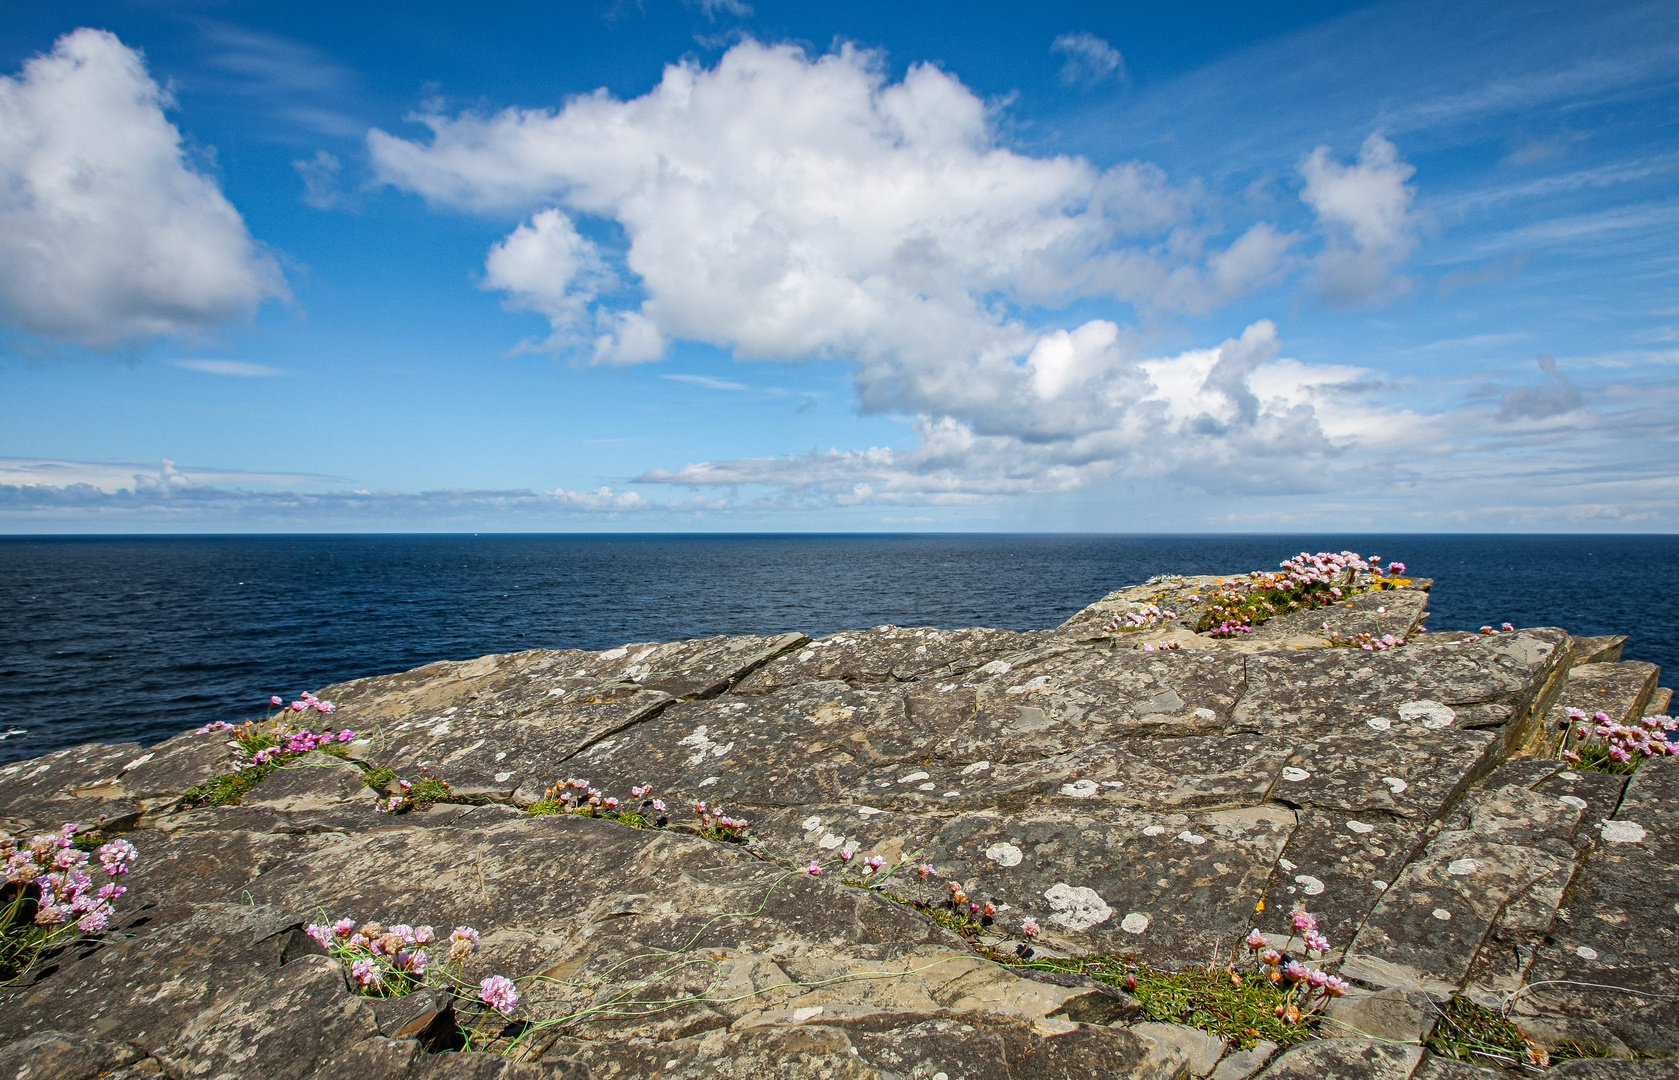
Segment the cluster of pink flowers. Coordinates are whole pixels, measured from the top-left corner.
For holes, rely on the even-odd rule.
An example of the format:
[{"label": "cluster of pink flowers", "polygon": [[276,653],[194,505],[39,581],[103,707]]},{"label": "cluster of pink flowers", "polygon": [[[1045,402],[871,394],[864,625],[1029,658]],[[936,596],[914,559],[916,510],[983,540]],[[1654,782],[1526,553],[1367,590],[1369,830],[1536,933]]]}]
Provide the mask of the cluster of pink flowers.
[{"label": "cluster of pink flowers", "polygon": [[282,729],[274,734],[283,741],[276,745],[258,750],[251,755],[251,764],[260,764],[279,759],[282,755],[302,753],[326,747],[335,743],[348,743],[354,739],[355,733],[347,728],[336,733],[309,729]]},{"label": "cluster of pink flowers", "polygon": [[[55,833],[36,835],[26,845],[10,834],[0,830],[0,863],[4,864],[8,884],[19,886],[16,898],[0,918],[0,926],[6,925],[26,896],[32,895],[36,902],[34,925],[45,928],[74,926],[85,933],[103,932],[113,911],[113,901],[128,890],[110,880],[98,886],[90,869],[91,855],[75,846],[75,838],[81,830],[77,824],[65,824]],[[128,872],[138,852],[127,840],[115,839],[102,844],[96,851],[101,870],[111,879]]]},{"label": "cluster of pink flowers", "polygon": [[[1346,638],[1332,634],[1329,640],[1332,646],[1360,648],[1365,651],[1383,651],[1407,644],[1405,637],[1391,634],[1385,634],[1378,637],[1368,633],[1359,633]],[[1328,629],[1328,624],[1324,623],[1324,629]]]},{"label": "cluster of pink flowers", "polygon": [[[1579,724],[1575,734],[1581,740],[1601,736],[1609,757],[1623,764],[1632,764],[1635,754],[1645,758],[1669,755],[1679,756],[1679,745],[1669,739],[1669,733],[1679,730],[1679,720],[1667,715],[1646,716],[1631,724],[1623,724],[1601,710],[1590,717],[1582,710],[1573,707],[1566,709],[1569,719]],[[1563,757],[1574,762],[1582,762],[1582,753],[1576,748],[1564,752]]]},{"label": "cluster of pink flowers", "polygon": [[[312,709],[323,714],[329,714],[335,711],[335,705],[329,701],[323,701],[310,692],[301,692],[300,699],[293,701],[290,705],[285,707],[285,711],[302,712]],[[279,696],[270,696],[270,704],[280,706],[284,703]]]},{"label": "cluster of pink flowers", "polygon": [[1209,631],[1210,636],[1227,636],[1239,633],[1252,633],[1252,626],[1227,620]]},{"label": "cluster of pink flowers", "polygon": [[1180,642],[1173,640],[1166,640],[1164,639],[1154,643],[1144,643],[1141,647],[1142,651],[1169,651],[1181,648]]},{"label": "cluster of pink flowers", "polygon": [[[1321,967],[1289,957],[1268,945],[1267,937],[1255,927],[1244,941],[1245,948],[1254,954],[1269,981],[1289,990],[1290,1000],[1277,1006],[1278,1015],[1287,1015],[1293,1020],[1321,1005],[1329,998],[1343,996],[1351,986],[1347,981],[1323,971]],[[1315,917],[1301,908],[1290,915],[1291,940],[1299,936],[1308,960],[1319,960],[1332,946],[1320,930]]]},{"label": "cluster of pink flowers", "polygon": [[[358,992],[370,996],[399,996],[426,985],[457,985],[460,967],[480,949],[480,932],[469,926],[457,926],[446,940],[440,941],[433,926],[366,922],[358,926],[352,919],[341,919],[329,924],[308,924],[304,932],[347,966]],[[496,974],[481,981],[477,998],[504,1015],[511,1014],[519,998],[514,982]],[[443,959],[438,963],[427,949],[442,952]]]},{"label": "cluster of pink flowers", "polygon": [[715,839],[739,842],[745,839],[744,833],[750,823],[746,819],[732,817],[722,813],[722,806],[709,806],[705,801],[699,801],[694,804],[693,809],[700,823],[699,833]]},{"label": "cluster of pink flowers", "polygon": [[1139,629],[1157,625],[1164,621],[1169,621],[1177,618],[1176,612],[1165,610],[1154,604],[1150,603],[1128,612],[1114,614],[1102,628],[1107,632],[1114,632],[1124,629]]},{"label": "cluster of pink flowers", "polygon": [[1391,562],[1384,571],[1380,556],[1372,555],[1367,559],[1355,552],[1343,551],[1338,553],[1324,552],[1313,554],[1304,552],[1279,564],[1287,581],[1298,586],[1321,584],[1331,585],[1356,583],[1358,574],[1377,576],[1395,576],[1403,573],[1407,567],[1401,562]]}]

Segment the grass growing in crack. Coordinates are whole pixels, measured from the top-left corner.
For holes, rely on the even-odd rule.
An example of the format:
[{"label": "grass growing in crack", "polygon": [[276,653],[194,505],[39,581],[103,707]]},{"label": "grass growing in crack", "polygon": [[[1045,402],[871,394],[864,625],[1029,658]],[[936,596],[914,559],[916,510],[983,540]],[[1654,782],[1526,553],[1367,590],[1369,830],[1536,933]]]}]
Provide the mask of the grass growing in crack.
[{"label": "grass growing in crack", "polygon": [[1496,1012],[1461,997],[1452,999],[1441,1012],[1435,1028],[1423,1041],[1424,1047],[1436,1054],[1478,1064],[1495,1064],[1507,1067],[1542,1068],[1550,1062],[1546,1052],[1516,1025]]},{"label": "grass growing in crack", "polygon": [[1156,970],[1112,953],[1069,958],[1001,959],[1007,966],[1082,975],[1127,990],[1142,1004],[1145,1020],[1180,1023],[1226,1037],[1245,1050],[1262,1039],[1286,1046],[1311,1038],[1317,1016],[1308,1015],[1293,1023],[1276,1013],[1278,1008],[1287,1008],[1289,994],[1264,978],[1241,975],[1224,968],[1186,968],[1175,972]]},{"label": "grass growing in crack", "polygon": [[1602,1059],[1614,1057],[1610,1047],[1578,1039],[1566,1039],[1553,1046],[1550,1051],[1550,1057],[1553,1062],[1566,1060],[1587,1059]]},{"label": "grass growing in crack", "polygon": [[218,806],[237,803],[280,766],[278,762],[269,761],[262,764],[249,766],[239,772],[218,775],[194,785],[183,794],[180,805],[185,808],[201,806]]}]

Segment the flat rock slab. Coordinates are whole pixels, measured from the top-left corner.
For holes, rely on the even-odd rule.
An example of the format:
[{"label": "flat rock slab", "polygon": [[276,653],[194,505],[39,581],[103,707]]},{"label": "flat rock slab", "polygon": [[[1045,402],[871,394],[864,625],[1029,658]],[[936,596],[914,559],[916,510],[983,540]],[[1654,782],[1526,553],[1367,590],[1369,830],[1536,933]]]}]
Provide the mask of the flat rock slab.
[{"label": "flat rock slab", "polygon": [[313,751],[283,764],[241,799],[244,805],[284,812],[339,808],[347,804],[373,814],[376,794],[365,782],[363,770],[356,764],[319,751]]},{"label": "flat rock slab", "polygon": [[743,695],[773,692],[806,682],[839,680],[855,685],[909,680],[940,670],[957,675],[1034,644],[1048,632],[1025,633],[985,627],[946,631],[928,627],[905,628],[887,625],[860,631],[848,631],[815,639],[766,663],[733,688],[732,693]]},{"label": "flat rock slab", "polygon": [[1661,670],[1657,665],[1636,661],[1582,664],[1572,667],[1550,712],[1551,721],[1555,729],[1568,735],[1569,744],[1577,740],[1565,718],[1566,709],[1571,707],[1583,710],[1589,715],[1604,712],[1617,722],[1632,723],[1645,714],[1645,709],[1656,689]]},{"label": "flat rock slab", "polygon": [[1633,1049],[1679,1054],[1679,1003],[1671,999],[1679,976],[1679,831],[1673,808],[1679,804],[1679,759],[1664,757],[1646,761],[1632,777],[1615,817],[1605,821],[1592,814],[1586,824],[1597,833],[1597,847],[1581,868],[1559,915],[1528,973],[1532,984],[1558,980],[1614,985],[1634,992],[1630,994],[1559,985],[1539,986],[1516,1001],[1518,1013],[1595,1018]]},{"label": "flat rock slab", "polygon": [[[1422,823],[1378,813],[1353,814],[1309,809],[1298,812],[1298,823],[1277,862],[1264,894],[1267,911],[1286,913],[1300,907],[1316,915],[1320,929],[1337,952],[1346,948],[1380,899],[1425,840]],[[1264,920],[1266,930],[1275,925],[1276,918]]]},{"label": "flat rock slab", "polygon": [[[1346,731],[1322,736],[1299,747],[1272,793],[1273,797],[1288,804],[1350,813],[1375,812],[1391,814],[1427,824],[1460,796],[1479,775],[1491,770],[1498,758],[1499,740],[1491,732],[1443,727],[1431,730],[1424,724],[1447,717],[1448,706],[1438,706],[1432,717],[1398,719],[1378,730],[1363,724]],[[1435,702],[1418,708],[1436,709]]]},{"label": "flat rock slab", "polygon": [[126,763],[118,779],[121,790],[127,796],[153,805],[179,798],[188,788],[219,775],[232,772],[233,753],[228,731],[201,732],[189,730],[150,747]]},{"label": "flat rock slab", "polygon": [[1463,987],[1477,952],[1507,902],[1518,899],[1535,887],[1555,886],[1558,899],[1572,869],[1572,861],[1531,847],[1493,842],[1475,832],[1445,831],[1436,836],[1419,859],[1409,864],[1383,896],[1350,948],[1342,973],[1378,986],[1423,990],[1442,998]]},{"label": "flat rock slab", "polygon": [[1232,712],[1245,690],[1245,657],[1235,653],[1091,648],[1057,652],[1040,657],[1021,657],[1019,663],[1001,660],[980,668],[964,681],[975,686],[979,706],[972,722],[952,737],[947,753],[956,759],[1017,761],[1045,757],[1092,743],[1125,738],[1193,736],[1230,733]]},{"label": "flat rock slab", "polygon": [[1279,640],[1305,636],[1353,640],[1363,633],[1378,638],[1388,635],[1410,639],[1423,620],[1428,600],[1427,591],[1409,588],[1368,592],[1321,608],[1292,612],[1270,619],[1256,626],[1246,640],[1253,641]]},{"label": "flat rock slab", "polygon": [[1511,721],[1522,722],[1536,703],[1545,704],[1546,691],[1571,658],[1567,633],[1558,629],[1536,629],[1455,642],[1436,643],[1433,639],[1374,654],[1350,648],[1250,655],[1246,670],[1247,689],[1232,719],[1238,730],[1313,735],[1374,721],[1396,722],[1428,718],[1458,728],[1502,725]]},{"label": "flat rock slab", "polygon": [[41,757],[0,767],[0,816],[37,820],[52,817],[53,803],[64,803],[89,790],[107,789],[112,797],[122,794],[116,787],[116,778],[126,764],[145,753],[137,743],[107,744],[89,743],[47,754]]},{"label": "flat rock slab", "polygon": [[1405,1046],[1351,1039],[1334,1039],[1325,1041],[1304,1043],[1288,1049],[1258,1076],[1265,1080],[1323,1080],[1332,1076],[1338,1080],[1408,1080],[1424,1053],[1420,1046]]},{"label": "flat rock slab", "polygon": [[1628,638],[1624,635],[1580,636],[1571,636],[1571,645],[1574,655],[1574,662],[1576,666],[1600,663],[1615,663],[1621,660],[1623,647]]},{"label": "flat rock slab", "polygon": [[394,770],[399,776],[416,779],[422,768],[447,780],[456,794],[510,800],[521,791],[520,801],[528,803],[540,798],[544,788],[560,779],[566,763],[581,750],[653,715],[673,701],[668,694],[632,686],[616,688],[611,696],[592,695],[596,700],[553,698],[527,709],[516,717],[501,717],[478,711],[458,712],[447,710],[441,715],[396,721],[380,729],[364,756],[368,762]]}]

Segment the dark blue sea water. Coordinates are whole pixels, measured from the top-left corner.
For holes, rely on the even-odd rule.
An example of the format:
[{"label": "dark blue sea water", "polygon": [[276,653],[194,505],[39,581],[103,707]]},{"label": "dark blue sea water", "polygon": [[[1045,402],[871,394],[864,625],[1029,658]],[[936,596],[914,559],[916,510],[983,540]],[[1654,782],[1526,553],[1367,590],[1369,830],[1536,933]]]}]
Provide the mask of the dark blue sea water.
[{"label": "dark blue sea water", "polygon": [[538,647],[608,648],[629,641],[798,630],[816,634],[881,624],[1037,628],[1052,626],[1107,591],[1165,572],[1230,572],[1269,567],[1301,550],[1353,550],[1407,562],[1411,573],[1435,578],[1432,630],[1462,629],[1509,620],[1519,625],[1561,625],[1579,634],[1628,633],[1627,658],[1651,660],[1679,674],[1673,604],[1679,580],[1679,536],[878,536],[804,535],[568,536],[505,535],[0,538],[0,732],[22,729],[0,742],[0,761],[29,757],[83,741],[155,740],[213,719],[235,721],[263,713],[268,697],[437,660]]}]

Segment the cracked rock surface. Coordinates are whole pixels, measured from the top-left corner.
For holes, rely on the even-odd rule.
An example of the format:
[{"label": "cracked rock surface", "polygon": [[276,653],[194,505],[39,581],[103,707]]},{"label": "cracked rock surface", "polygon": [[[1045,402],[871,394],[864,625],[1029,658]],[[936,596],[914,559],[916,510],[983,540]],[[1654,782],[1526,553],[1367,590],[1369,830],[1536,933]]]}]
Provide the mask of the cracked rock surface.
[{"label": "cracked rock surface", "polygon": [[[1650,760],[1629,779],[1562,762],[1565,707],[1588,698],[1632,718],[1665,696],[1650,665],[1619,661],[1621,638],[1576,638],[1557,628],[1414,637],[1426,614],[1427,581],[1278,617],[1236,640],[1194,633],[1197,603],[1224,578],[1179,576],[1113,592],[1055,628],[1031,631],[878,627],[813,638],[798,633],[481,656],[322,688],[355,736],[348,762],[316,752],[292,760],[230,805],[187,807],[183,793],[229,768],[225,733],[187,732],[151,747],[89,744],[0,768],[0,829],[27,835],[73,820],[123,834],[141,851],[110,933],[56,949],[0,993],[0,1077],[498,1078],[772,1077],[890,1080],[1249,1077],[1451,1078],[1483,1071],[1423,1051],[1433,1007],[1456,995],[1509,1013],[1543,1044],[1586,1037],[1621,1054],[1678,1054],[1679,759]],[[1049,955],[1106,952],[1168,970],[1229,956],[1255,922],[1274,933],[1292,907],[1311,909],[1335,948],[1328,959],[1356,988],[1337,1008],[1334,1038],[1248,1047],[1145,1017],[1136,999],[1093,980],[1008,967],[903,901],[942,898],[951,885],[997,910],[982,942],[1012,952],[1030,916]],[[520,1028],[493,1023],[481,1042],[511,1053],[449,1052],[475,1020],[470,997],[365,998],[300,927],[339,918],[479,928],[483,943],[462,976],[513,975],[521,991]],[[750,820],[744,845],[575,815],[526,813],[553,784],[576,777],[620,799],[649,784],[679,826],[693,803]],[[383,814],[363,772],[448,780],[449,799],[410,814]],[[1183,614],[1135,630],[1107,631],[1110,620],[1150,604]],[[1332,647],[1330,634],[1413,637],[1386,652]]]}]

